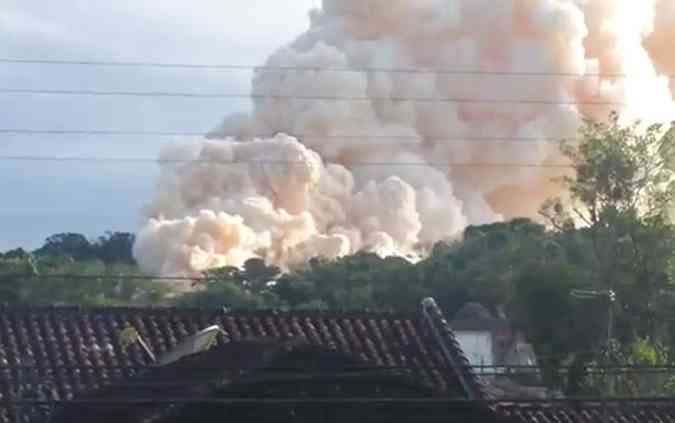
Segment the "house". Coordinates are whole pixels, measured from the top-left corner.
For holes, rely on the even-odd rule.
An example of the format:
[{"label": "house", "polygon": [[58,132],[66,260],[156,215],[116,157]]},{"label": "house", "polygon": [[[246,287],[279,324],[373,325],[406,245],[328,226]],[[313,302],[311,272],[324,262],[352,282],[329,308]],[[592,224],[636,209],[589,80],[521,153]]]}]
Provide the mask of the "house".
[{"label": "house", "polygon": [[[669,402],[642,402],[605,404],[567,401],[509,401],[497,398],[484,379],[473,372],[449,324],[433,300],[426,299],[415,313],[277,311],[229,312],[222,310],[155,308],[0,308],[0,422],[66,423],[95,422],[213,423],[223,421],[335,421],[349,419],[361,421],[428,421],[492,423],[601,422],[605,410],[617,423],[625,421],[656,422],[675,421],[675,406]],[[195,354],[175,355],[177,345],[200,330],[218,325],[212,348]],[[139,334],[135,339],[124,336],[131,332]]]},{"label": "house", "polygon": [[[451,322],[454,334],[471,364],[477,366],[487,366],[485,370],[490,373],[494,370],[489,367],[504,362],[505,352],[511,343],[513,333],[507,320],[495,318],[485,307],[478,303],[467,303],[455,314]],[[478,368],[479,374],[483,370]]]},{"label": "house", "polygon": [[467,303],[456,313],[450,323],[456,338],[471,364],[475,366],[486,366],[485,372],[481,371],[480,367],[476,368],[478,373],[491,373],[495,370],[492,366],[502,365],[507,366],[513,365],[518,366],[527,365],[536,366],[537,360],[532,347],[526,343],[522,334],[512,329],[510,323],[504,318],[495,318],[483,305],[476,303]]},{"label": "house", "polygon": [[[348,419],[361,421],[414,422],[435,418],[449,423],[494,422],[496,418],[487,407],[473,403],[460,403],[453,405],[450,412],[445,402],[417,403],[410,400],[443,400],[444,394],[420,379],[415,371],[374,367],[350,355],[315,345],[303,340],[287,341],[266,340],[234,342],[183,358],[168,365],[151,368],[131,380],[116,384],[80,398],[91,400],[102,399],[105,403],[75,404],[60,408],[52,416],[50,423],[89,421],[100,423],[139,422],[184,423],[188,422],[213,423],[228,421],[257,421],[343,422]],[[171,405],[163,402],[171,398],[194,401]],[[137,404],[124,403],[131,398],[144,403]],[[353,403],[353,399],[368,399]],[[200,402],[207,397],[211,402]]]},{"label": "house", "polygon": [[[90,309],[71,307],[22,308],[6,307],[0,309],[0,400],[9,401],[41,400],[40,406],[11,403],[0,412],[0,421],[11,421],[19,415],[53,415],[49,402],[68,400],[133,380],[141,384],[143,377],[154,378],[153,355],[160,360],[183,339],[205,327],[217,325],[223,330],[217,336],[215,350],[227,355],[226,346],[238,347],[243,342],[265,340],[280,343],[298,341],[321,349],[321,356],[334,352],[376,370],[399,370],[396,381],[404,377],[417,381],[416,389],[422,392],[431,389],[435,395],[456,398],[476,399],[483,395],[482,387],[470,368],[440,310],[432,300],[426,300],[415,313],[405,313],[280,311],[232,312],[217,310],[163,308],[108,308]],[[123,335],[129,327],[138,332],[140,341],[126,345]],[[210,380],[207,384],[224,384],[225,376],[219,380]]]},{"label": "house", "polygon": [[494,317],[482,304],[470,302],[464,305],[454,316],[450,324],[462,350],[476,373],[484,379],[489,385],[492,394],[503,397],[507,396],[513,398],[537,398],[542,399],[553,395],[544,385],[537,367],[537,359],[533,347],[526,342],[522,333],[513,329],[507,319]]}]

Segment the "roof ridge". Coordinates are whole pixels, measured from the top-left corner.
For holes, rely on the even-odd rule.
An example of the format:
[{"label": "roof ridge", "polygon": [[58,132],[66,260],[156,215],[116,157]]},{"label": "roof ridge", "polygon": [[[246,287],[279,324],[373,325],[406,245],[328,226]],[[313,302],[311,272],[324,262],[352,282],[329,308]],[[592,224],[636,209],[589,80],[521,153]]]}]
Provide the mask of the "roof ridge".
[{"label": "roof ridge", "polygon": [[276,309],[272,308],[252,310],[226,310],[216,307],[189,307],[167,306],[93,306],[71,305],[22,305],[0,304],[0,313],[33,313],[70,312],[100,313],[121,312],[132,313],[136,312],[177,313],[202,313],[218,315],[245,316],[266,315],[270,314],[288,316],[294,315],[299,316],[314,316],[318,315],[331,316],[352,316],[356,317],[363,316],[384,316],[389,317],[414,318],[419,314],[413,311],[345,309],[325,310],[310,310]]},{"label": "roof ridge", "polygon": [[442,311],[435,301],[431,296],[423,300],[421,304],[423,314],[427,316],[434,332],[439,338],[439,342],[442,349],[446,354],[446,358],[456,374],[464,386],[468,399],[482,399],[486,397],[486,393],[482,384],[470,365],[469,361],[456,338],[452,329],[443,315]]},{"label": "roof ridge", "polygon": [[544,408],[548,409],[555,408],[562,408],[566,409],[575,408],[592,408],[599,407],[620,408],[641,407],[646,404],[661,407],[675,408],[675,404],[672,398],[662,397],[660,398],[614,398],[580,399],[574,398],[546,399],[540,400],[534,399],[530,400],[524,399],[509,400],[511,399],[497,400],[494,402],[498,408]]}]

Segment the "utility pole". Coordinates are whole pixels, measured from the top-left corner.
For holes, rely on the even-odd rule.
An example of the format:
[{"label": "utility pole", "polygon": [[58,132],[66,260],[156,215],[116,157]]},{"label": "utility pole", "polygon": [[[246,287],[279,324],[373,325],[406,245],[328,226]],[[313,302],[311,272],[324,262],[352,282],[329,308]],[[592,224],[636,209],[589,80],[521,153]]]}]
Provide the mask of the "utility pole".
[{"label": "utility pole", "polygon": [[[609,367],[611,364],[609,355],[612,346],[614,319],[613,305],[616,299],[615,291],[611,290],[590,290],[578,289],[571,292],[572,296],[579,299],[588,299],[607,298],[608,302],[607,321],[607,331],[606,348],[607,350],[604,362],[607,372],[608,377],[606,383],[606,396],[610,397],[614,395],[614,380],[610,371]],[[610,422],[607,406],[607,402],[603,400],[603,422],[606,423]]]}]

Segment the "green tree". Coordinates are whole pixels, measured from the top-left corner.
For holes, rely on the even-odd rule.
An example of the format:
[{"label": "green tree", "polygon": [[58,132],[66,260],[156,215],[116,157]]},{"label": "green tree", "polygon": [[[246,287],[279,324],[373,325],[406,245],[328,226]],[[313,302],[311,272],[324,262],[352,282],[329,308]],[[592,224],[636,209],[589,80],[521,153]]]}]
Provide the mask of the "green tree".
[{"label": "green tree", "polygon": [[262,259],[253,258],[246,261],[241,268],[231,266],[208,270],[203,273],[206,283],[196,287],[196,291],[185,295],[177,299],[177,304],[182,306],[203,307],[225,307],[231,309],[255,309],[280,307],[284,305],[279,299],[275,289],[276,279],[281,275],[281,270],[275,266],[269,266]]},{"label": "green tree", "polygon": [[292,308],[308,308],[312,306],[335,309],[390,309],[395,308],[400,310],[414,308],[422,298],[428,295],[428,287],[421,281],[419,269],[411,262],[399,257],[382,258],[372,253],[362,252],[334,260],[318,258],[312,259],[304,266],[299,267],[279,278],[274,288],[280,299]]},{"label": "green tree", "polygon": [[658,124],[645,127],[640,121],[622,126],[618,114],[612,113],[607,122],[586,121],[580,131],[582,139],[581,143],[563,143],[561,150],[572,164],[573,175],[564,177],[562,183],[569,193],[569,200],[553,199],[546,202],[541,212],[560,232],[571,232],[577,226],[591,240],[592,272],[587,283],[596,287],[614,290],[618,296],[617,333],[626,343],[637,336],[654,338],[659,330],[657,304],[663,290],[669,287],[668,264],[672,260],[675,243],[675,230],[669,215],[675,193],[675,175],[671,166],[675,150],[675,130]]},{"label": "green tree", "polygon": [[84,235],[76,233],[58,233],[48,237],[41,248],[37,249],[34,253],[41,256],[51,256],[66,257],[75,260],[87,260],[95,258],[96,255],[95,248]]},{"label": "green tree", "polygon": [[[638,338],[624,346],[614,342],[602,352],[604,357],[589,362],[586,369],[587,373],[584,382],[584,393],[594,395],[606,394],[606,386],[611,386],[613,391],[611,395],[621,397],[658,396],[672,395],[673,379],[669,372],[664,371],[666,367],[672,365],[669,349],[664,345],[645,338]],[[635,370],[641,367],[652,367],[648,370]]]},{"label": "green tree", "polygon": [[0,257],[0,303],[16,304],[21,303],[26,296],[29,289],[28,283],[31,276],[39,274],[33,257],[22,250],[14,250]]},{"label": "green tree", "polygon": [[466,229],[463,240],[450,244],[438,244],[427,259],[419,264],[421,283],[427,287],[426,292],[434,296],[448,313],[452,314],[467,301],[479,302],[496,314],[508,311],[516,299],[515,283],[524,269],[537,263],[557,262],[564,259],[565,251],[551,239],[544,226],[535,223],[528,219],[515,219],[511,221],[479,226],[471,226]]},{"label": "green tree", "polygon": [[136,264],[132,251],[135,238],[134,234],[123,232],[112,232],[108,231],[104,235],[99,237],[93,245],[95,257],[107,264],[116,263],[120,263],[133,265]]}]

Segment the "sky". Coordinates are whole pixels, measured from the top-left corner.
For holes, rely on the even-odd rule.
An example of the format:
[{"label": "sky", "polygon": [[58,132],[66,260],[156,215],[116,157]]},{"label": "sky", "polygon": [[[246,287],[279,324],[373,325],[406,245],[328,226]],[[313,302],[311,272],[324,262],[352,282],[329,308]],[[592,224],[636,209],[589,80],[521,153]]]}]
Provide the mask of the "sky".
[{"label": "sky", "polygon": [[[288,2],[276,0],[126,0],[103,2],[87,0],[2,0],[0,11],[0,58],[23,59],[126,61],[209,64],[259,65],[271,53],[308,27],[308,11],[318,4],[318,0],[295,0]],[[94,238],[106,231],[135,231],[140,222],[142,206],[152,197],[158,169],[155,163],[26,162],[0,160],[0,251],[18,247],[31,248],[38,247],[48,235],[63,232],[77,232]],[[249,110],[250,102],[240,99],[98,97],[10,94],[0,94],[0,128],[153,131],[209,131],[229,113]],[[250,70],[89,67],[66,65],[0,64],[0,88],[170,91],[248,93],[250,88]],[[64,135],[12,135],[0,133],[0,156],[44,155],[49,156],[157,157],[161,144],[178,140],[167,137]]]}]

